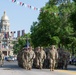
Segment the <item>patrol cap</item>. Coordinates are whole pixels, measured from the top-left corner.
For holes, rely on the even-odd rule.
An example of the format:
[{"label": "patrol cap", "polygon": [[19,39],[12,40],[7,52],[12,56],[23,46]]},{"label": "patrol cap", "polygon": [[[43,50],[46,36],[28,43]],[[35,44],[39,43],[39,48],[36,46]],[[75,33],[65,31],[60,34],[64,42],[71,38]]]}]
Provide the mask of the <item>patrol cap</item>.
[{"label": "patrol cap", "polygon": [[43,47],[40,48],[43,49]]},{"label": "patrol cap", "polygon": [[36,47],[39,49],[40,49],[40,46]]},{"label": "patrol cap", "polygon": [[51,48],[55,49],[56,48],[55,45],[52,45]]},{"label": "patrol cap", "polygon": [[36,48],[40,48],[40,46],[39,46]]}]

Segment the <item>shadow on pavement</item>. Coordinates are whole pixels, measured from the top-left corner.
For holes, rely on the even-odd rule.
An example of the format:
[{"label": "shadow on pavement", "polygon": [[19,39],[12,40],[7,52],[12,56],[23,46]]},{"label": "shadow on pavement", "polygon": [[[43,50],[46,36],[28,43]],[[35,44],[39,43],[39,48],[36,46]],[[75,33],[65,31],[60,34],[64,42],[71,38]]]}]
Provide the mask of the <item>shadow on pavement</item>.
[{"label": "shadow on pavement", "polygon": [[23,69],[19,67],[17,63],[17,61],[9,61],[11,62],[5,61],[3,66],[0,66],[0,69],[5,70],[20,70]]}]

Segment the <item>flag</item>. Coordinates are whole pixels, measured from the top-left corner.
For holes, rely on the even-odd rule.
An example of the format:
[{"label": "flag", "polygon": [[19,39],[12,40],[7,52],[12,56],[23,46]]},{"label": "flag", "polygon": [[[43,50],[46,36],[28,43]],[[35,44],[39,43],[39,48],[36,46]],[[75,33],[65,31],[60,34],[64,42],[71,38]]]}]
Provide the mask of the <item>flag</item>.
[{"label": "flag", "polygon": [[24,3],[22,3],[22,5],[23,7]]},{"label": "flag", "polygon": [[24,3],[20,2],[20,6],[21,5]]},{"label": "flag", "polygon": [[35,10],[38,8],[34,7],[34,11]]},{"label": "flag", "polygon": [[12,0],[12,2],[16,2],[16,0]]},{"label": "flag", "polygon": [[25,32],[25,30],[22,30],[22,36],[24,36]]},{"label": "flag", "polygon": [[9,38],[9,32],[7,32],[7,38]]},{"label": "flag", "polygon": [[4,32],[4,38],[7,38],[7,32]]},{"label": "flag", "polygon": [[27,4],[24,4],[25,7],[27,7]]},{"label": "flag", "polygon": [[20,37],[20,31],[17,31],[17,37]]},{"label": "flag", "polygon": [[18,4],[19,4],[19,1],[15,2]]},{"label": "flag", "polygon": [[13,32],[16,33],[16,31]]},{"label": "flag", "polygon": [[14,0],[11,1],[14,2]]},{"label": "flag", "polygon": [[29,48],[30,46],[30,44],[28,40],[26,38],[26,41],[25,48]]}]

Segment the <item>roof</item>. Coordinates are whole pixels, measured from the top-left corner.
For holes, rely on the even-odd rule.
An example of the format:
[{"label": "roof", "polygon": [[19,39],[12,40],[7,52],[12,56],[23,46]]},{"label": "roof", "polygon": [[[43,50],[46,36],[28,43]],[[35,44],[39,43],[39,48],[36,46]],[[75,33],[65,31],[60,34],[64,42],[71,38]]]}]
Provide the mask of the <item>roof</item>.
[{"label": "roof", "polygon": [[9,20],[8,15],[7,17],[5,10],[4,13],[2,17],[1,16],[1,20]]}]

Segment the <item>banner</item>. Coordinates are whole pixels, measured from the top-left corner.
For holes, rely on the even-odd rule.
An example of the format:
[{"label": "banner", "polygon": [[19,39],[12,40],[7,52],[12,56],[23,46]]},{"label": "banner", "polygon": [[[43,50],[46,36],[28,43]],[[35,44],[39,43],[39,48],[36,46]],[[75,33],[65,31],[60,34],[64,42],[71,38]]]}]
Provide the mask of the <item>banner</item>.
[{"label": "banner", "polygon": [[17,4],[21,6],[27,7],[31,9],[40,11],[40,8],[37,8],[28,4],[26,4],[23,2],[15,0],[8,0],[10,1]]},{"label": "banner", "polygon": [[[44,13],[49,11],[47,10],[43,10],[40,8],[35,7],[25,3],[20,1],[14,0],[8,0],[18,5],[30,8],[31,9],[36,10],[40,12],[44,12]],[[51,11],[48,13],[53,14],[56,16],[59,16],[59,12],[51,12]]]},{"label": "banner", "polygon": [[20,31],[17,31],[17,37],[20,37]]},{"label": "banner", "polygon": [[22,30],[22,36],[24,36],[25,32],[25,30]]}]

